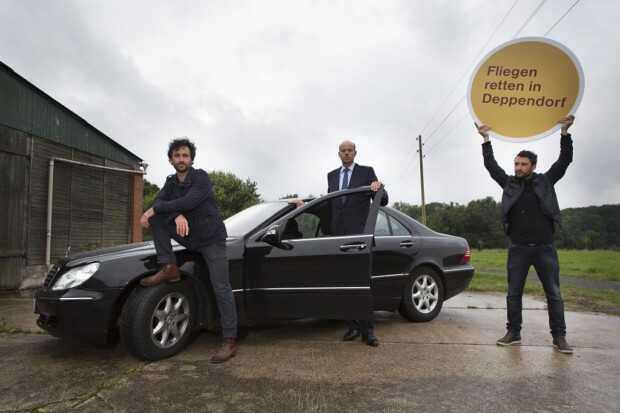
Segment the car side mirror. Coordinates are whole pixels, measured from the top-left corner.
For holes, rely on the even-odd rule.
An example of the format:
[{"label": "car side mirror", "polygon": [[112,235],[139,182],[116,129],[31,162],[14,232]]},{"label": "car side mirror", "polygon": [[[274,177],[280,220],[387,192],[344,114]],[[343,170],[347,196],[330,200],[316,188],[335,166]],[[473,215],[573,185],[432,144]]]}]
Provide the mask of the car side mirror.
[{"label": "car side mirror", "polygon": [[266,243],[270,244],[271,245],[276,245],[280,244],[281,240],[281,234],[279,230],[279,225],[272,225],[263,236],[261,240]]}]

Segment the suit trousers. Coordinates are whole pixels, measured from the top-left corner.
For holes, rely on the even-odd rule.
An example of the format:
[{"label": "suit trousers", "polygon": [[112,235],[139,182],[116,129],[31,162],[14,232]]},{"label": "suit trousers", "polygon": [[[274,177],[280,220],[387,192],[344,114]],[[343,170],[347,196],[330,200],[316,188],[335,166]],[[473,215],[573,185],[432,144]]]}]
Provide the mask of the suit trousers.
[{"label": "suit trousers", "polygon": [[347,320],[346,323],[349,330],[357,330],[361,332],[363,337],[366,337],[374,334],[374,328],[371,322],[367,320]]}]

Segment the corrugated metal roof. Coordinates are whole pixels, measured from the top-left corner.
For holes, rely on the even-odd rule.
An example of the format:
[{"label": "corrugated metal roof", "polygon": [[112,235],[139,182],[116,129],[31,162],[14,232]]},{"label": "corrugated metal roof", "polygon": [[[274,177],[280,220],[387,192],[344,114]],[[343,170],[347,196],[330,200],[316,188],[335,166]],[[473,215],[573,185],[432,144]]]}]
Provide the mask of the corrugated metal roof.
[{"label": "corrugated metal roof", "polygon": [[38,88],[0,61],[0,123],[12,128],[20,130],[42,138],[131,166],[143,160],[98,130],[76,114]]}]

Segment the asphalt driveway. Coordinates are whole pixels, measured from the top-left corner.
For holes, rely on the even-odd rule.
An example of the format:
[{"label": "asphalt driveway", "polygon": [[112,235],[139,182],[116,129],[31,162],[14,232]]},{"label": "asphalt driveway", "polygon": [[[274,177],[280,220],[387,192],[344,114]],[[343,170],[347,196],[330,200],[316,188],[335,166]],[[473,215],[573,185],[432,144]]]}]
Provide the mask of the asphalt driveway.
[{"label": "asphalt driveway", "polygon": [[[210,365],[209,359],[219,346],[219,339],[206,333],[198,336],[184,352],[170,359],[147,363],[136,360],[119,345],[114,348],[71,345],[45,334],[0,333],[0,359],[3,373],[0,377],[0,411],[92,412],[191,411],[222,412],[402,412],[422,410],[434,411],[487,412],[559,411],[566,412],[618,412],[620,403],[620,317],[591,313],[567,312],[568,341],[576,349],[573,355],[560,354],[553,349],[548,331],[547,314],[541,301],[529,299],[525,301],[523,342],[521,346],[499,347],[494,341],[504,334],[505,307],[503,295],[464,293],[447,302],[441,314],[431,323],[409,323],[394,313],[376,313],[376,333],[381,346],[372,348],[358,341],[350,343],[340,341],[345,331],[344,322],[325,320],[304,320],[267,325],[245,331],[241,338],[238,356],[223,365]],[[0,322],[27,330],[37,331],[30,298],[0,297]]]}]

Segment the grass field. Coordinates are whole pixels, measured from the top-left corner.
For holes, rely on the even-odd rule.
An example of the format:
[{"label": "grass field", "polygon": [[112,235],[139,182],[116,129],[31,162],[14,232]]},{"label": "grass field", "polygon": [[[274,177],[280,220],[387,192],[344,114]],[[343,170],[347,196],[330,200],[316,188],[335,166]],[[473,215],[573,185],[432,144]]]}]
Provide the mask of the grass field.
[{"label": "grass field", "polygon": [[[620,276],[618,268],[620,264],[620,251],[558,251],[562,276],[566,276],[603,281],[620,281]],[[567,309],[579,311],[591,311],[620,316],[620,292],[605,288],[588,288],[567,284],[563,284],[561,288],[564,301]],[[476,269],[476,274],[469,287],[468,291],[489,292],[506,292],[507,287],[505,274],[499,274],[494,272],[504,272],[506,267],[506,250],[486,250],[484,251],[472,251],[472,262]],[[537,282],[527,282],[525,288],[525,294],[540,297],[545,297],[541,284]]]},{"label": "grass field", "polygon": [[[560,269],[561,275],[573,277],[605,281],[620,281],[620,251],[599,250],[589,251],[565,250],[559,250],[558,253],[560,264]],[[507,250],[472,250],[471,255],[471,260],[474,266],[483,270],[505,271],[506,267]]]}]

